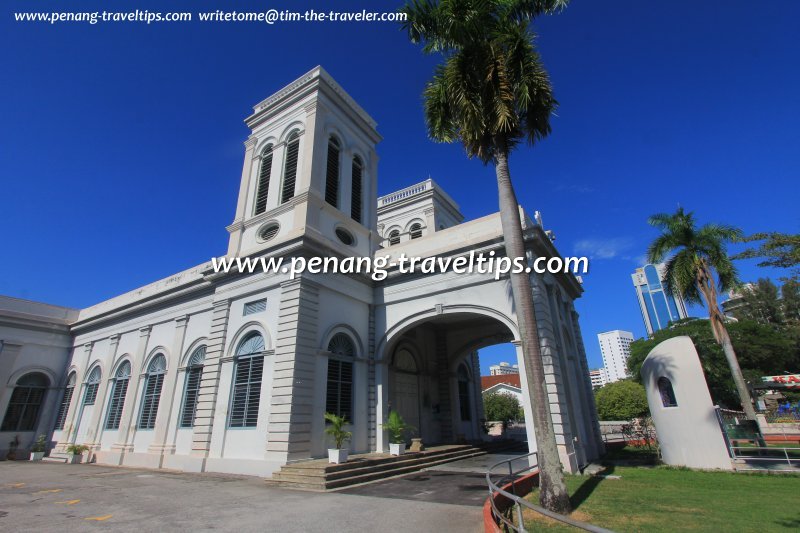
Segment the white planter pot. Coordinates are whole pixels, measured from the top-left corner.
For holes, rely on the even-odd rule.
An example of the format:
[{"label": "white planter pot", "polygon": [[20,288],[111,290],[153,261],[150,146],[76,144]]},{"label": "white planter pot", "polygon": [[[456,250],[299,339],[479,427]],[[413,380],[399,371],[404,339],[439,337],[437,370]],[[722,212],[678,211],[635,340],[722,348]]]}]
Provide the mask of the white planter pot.
[{"label": "white planter pot", "polygon": [[336,464],[346,463],[348,456],[348,449],[328,449],[329,463]]},{"label": "white planter pot", "polygon": [[70,464],[80,464],[83,458],[83,454],[68,454],[68,458],[67,463]]},{"label": "white planter pot", "polygon": [[394,455],[397,456],[401,455],[405,453],[405,443],[400,443],[398,444],[394,443],[390,443],[389,448],[390,446],[390,455]]},{"label": "white planter pot", "polygon": [[45,452],[31,452],[30,459],[30,461],[41,461],[45,454]]}]

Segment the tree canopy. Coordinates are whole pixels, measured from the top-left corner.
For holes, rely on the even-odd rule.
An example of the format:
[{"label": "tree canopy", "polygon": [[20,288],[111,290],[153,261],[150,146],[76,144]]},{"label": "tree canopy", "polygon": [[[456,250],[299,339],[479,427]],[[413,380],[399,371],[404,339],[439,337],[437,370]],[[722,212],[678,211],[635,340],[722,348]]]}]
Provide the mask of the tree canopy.
[{"label": "tree canopy", "polygon": [[747,249],[733,256],[735,260],[741,259],[760,258],[764,259],[757,265],[764,267],[773,267],[790,269],[792,274],[790,279],[797,281],[800,276],[800,234],[786,234],[775,232],[759,233],[742,238],[741,242],[749,242],[762,241],[758,246]]},{"label": "tree canopy", "polygon": [[648,404],[644,387],[639,383],[626,379],[607,384],[595,391],[595,400],[600,420],[608,421],[615,420],[619,421],[623,420],[627,421],[645,416],[649,413]]},{"label": "tree canopy", "polygon": [[[736,351],[746,380],[753,382],[759,381],[761,376],[782,374],[787,370],[800,370],[800,335],[796,327],[787,325],[763,324],[750,320],[727,323],[727,328]],[[656,345],[670,338],[684,335],[691,337],[696,347],[711,395],[714,402],[729,408],[738,408],[739,402],[734,384],[722,349],[713,336],[707,320],[699,319],[688,319],[676,323],[669,328],[656,332],[652,339],[639,339],[630,344],[631,353],[628,359],[627,366],[634,380],[641,382],[640,370],[645,358]]]},{"label": "tree canopy", "polygon": [[511,420],[517,420],[524,419],[521,406],[516,396],[510,394],[498,392],[484,393],[483,398],[485,417],[487,421],[498,421],[507,422]]}]

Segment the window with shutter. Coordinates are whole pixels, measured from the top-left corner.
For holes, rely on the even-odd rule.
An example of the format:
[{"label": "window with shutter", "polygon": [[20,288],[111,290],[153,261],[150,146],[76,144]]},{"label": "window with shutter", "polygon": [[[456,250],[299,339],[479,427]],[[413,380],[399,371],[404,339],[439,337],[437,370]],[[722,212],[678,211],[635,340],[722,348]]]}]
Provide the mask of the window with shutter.
[{"label": "window with shutter", "polygon": [[130,376],[130,365],[126,360],[119,368],[115,376],[109,403],[105,428],[109,430],[115,430],[119,428],[123,408]]},{"label": "window with shutter", "polygon": [[351,218],[357,222],[362,223],[362,183],[363,165],[361,159],[357,156],[353,157],[352,170],[351,203]]},{"label": "window with shutter", "polygon": [[337,138],[331,137],[328,144],[325,197],[326,202],[335,207],[339,208],[339,162],[340,146]]},{"label": "window with shutter", "polygon": [[187,364],[184,394],[184,400],[179,422],[181,428],[189,428],[193,427],[202,376],[206,346],[200,346],[194,351]]},{"label": "window with shutter", "polygon": [[266,211],[273,158],[273,145],[268,145],[262,153],[261,158],[261,165],[260,169],[256,196],[255,213],[257,215]]},{"label": "window with shutter", "polygon": [[326,387],[326,412],[345,417],[348,421],[352,421],[353,369],[353,359],[355,355],[355,347],[351,339],[343,333],[338,333],[332,337],[328,347],[329,354],[328,367],[328,373]]},{"label": "window with shutter", "polygon": [[257,426],[260,401],[261,384],[263,377],[264,355],[265,346],[263,337],[259,333],[254,333],[245,338],[237,348],[235,364],[235,371],[229,420],[228,426],[232,428],[248,428]]},{"label": "window with shutter", "polygon": [[295,186],[299,154],[299,135],[295,132],[290,136],[287,144],[286,157],[284,169],[283,183],[281,197],[281,203],[285,203],[294,197]]},{"label": "window with shutter", "polygon": [[19,379],[12,393],[0,431],[35,431],[37,423],[49,381],[46,376],[40,373],[29,373]]},{"label": "window with shutter", "polygon": [[140,415],[138,429],[155,429],[156,419],[164,377],[166,370],[166,360],[164,356],[159,353],[151,362],[148,369],[145,381],[144,392],[142,400],[142,409]]},{"label": "window with shutter", "polygon": [[86,388],[84,394],[84,398],[83,405],[94,405],[95,403],[99,385],[101,378],[101,373],[100,368],[96,366],[90,374],[86,384]]},{"label": "window with shutter", "polygon": [[65,423],[76,382],[76,375],[74,371],[69,376],[57,414],[55,428],[57,430],[63,430]]},{"label": "window with shutter", "polygon": [[388,235],[390,245],[396,245],[400,243],[400,233],[398,230],[394,230]]},{"label": "window with shutter", "polygon": [[410,228],[410,238],[412,239],[416,239],[422,237],[422,226],[418,223],[414,223]]}]

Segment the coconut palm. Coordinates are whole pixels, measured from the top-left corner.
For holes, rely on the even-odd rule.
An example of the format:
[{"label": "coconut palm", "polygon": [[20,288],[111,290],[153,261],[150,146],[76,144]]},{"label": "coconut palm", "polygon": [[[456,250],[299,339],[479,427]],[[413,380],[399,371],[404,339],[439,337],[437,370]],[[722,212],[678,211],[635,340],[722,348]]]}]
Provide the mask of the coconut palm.
[{"label": "coconut palm", "polygon": [[[547,73],[534,46],[530,23],[534,16],[564,7],[566,0],[413,0],[401,10],[408,16],[403,26],[414,44],[422,44],[424,53],[439,54],[444,57],[424,91],[425,116],[429,134],[433,140],[446,143],[461,142],[468,156],[495,165],[499,197],[500,216],[506,253],[509,258],[525,258],[525,248],[518,204],[509,169],[509,157],[513,149],[523,142],[534,144],[550,133],[549,119],[557,105]],[[553,429],[529,276],[524,273],[511,273],[511,284],[532,406],[540,473],[540,501],[543,507],[559,513],[569,512],[570,506]]]},{"label": "coconut palm", "polygon": [[742,230],[726,225],[708,224],[697,228],[692,211],[687,213],[680,206],[674,214],[655,214],[648,219],[649,224],[660,229],[662,233],[649,246],[647,256],[650,263],[661,263],[669,253],[675,252],[666,262],[665,281],[666,289],[690,302],[706,304],[714,337],[722,347],[727,360],[744,410],[749,419],[755,420],[755,410],[725,324],[724,317],[718,306],[717,291],[728,291],[738,285],[737,271],[726,251],[726,243],[742,240]]}]

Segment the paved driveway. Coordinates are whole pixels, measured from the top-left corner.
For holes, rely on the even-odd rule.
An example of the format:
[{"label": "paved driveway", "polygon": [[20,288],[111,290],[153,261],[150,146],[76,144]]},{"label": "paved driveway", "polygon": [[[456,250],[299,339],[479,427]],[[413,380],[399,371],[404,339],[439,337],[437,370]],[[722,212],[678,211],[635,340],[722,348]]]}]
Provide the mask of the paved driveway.
[{"label": "paved driveway", "polygon": [[[527,452],[511,452],[509,453],[494,453],[460,460],[428,468],[422,471],[361,486],[340,490],[342,494],[365,495],[390,499],[434,502],[446,504],[481,507],[488,496],[488,489],[485,479],[485,474],[489,467],[498,462],[519,457]],[[516,460],[513,465],[517,470],[528,464]]]},{"label": "paved driveway", "polygon": [[191,474],[86,465],[71,465],[0,461],[0,531],[18,532],[77,531],[109,530],[114,531],[182,531],[186,530],[311,532],[388,531],[476,532],[482,530],[481,507],[375,497],[381,491],[377,485],[365,486],[363,494],[301,492],[266,486],[262,479],[212,474]]}]

